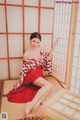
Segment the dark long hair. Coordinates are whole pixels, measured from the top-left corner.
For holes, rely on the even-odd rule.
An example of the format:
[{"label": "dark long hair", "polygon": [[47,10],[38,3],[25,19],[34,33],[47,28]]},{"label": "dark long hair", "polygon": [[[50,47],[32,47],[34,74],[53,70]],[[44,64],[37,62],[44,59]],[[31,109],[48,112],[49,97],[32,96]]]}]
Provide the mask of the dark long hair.
[{"label": "dark long hair", "polygon": [[36,32],[35,32],[31,34],[30,39],[31,40],[34,38],[38,38],[41,42],[41,37],[40,33]]}]

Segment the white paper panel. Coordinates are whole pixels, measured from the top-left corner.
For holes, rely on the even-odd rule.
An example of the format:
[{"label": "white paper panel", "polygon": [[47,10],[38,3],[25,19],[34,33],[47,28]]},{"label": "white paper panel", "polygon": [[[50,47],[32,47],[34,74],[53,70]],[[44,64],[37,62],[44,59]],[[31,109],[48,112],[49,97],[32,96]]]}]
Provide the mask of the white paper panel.
[{"label": "white paper panel", "polygon": [[64,82],[65,78],[65,67],[64,69],[61,65],[61,67],[57,64],[58,63],[54,64],[54,61],[53,64],[52,75],[53,75],[59,80]]},{"label": "white paper panel", "polygon": [[23,55],[23,40],[21,39],[23,39],[22,36],[23,35],[9,35],[9,56],[12,57],[22,57]]},{"label": "white paper panel", "polygon": [[22,8],[18,7],[12,7],[8,6],[7,8],[8,22],[8,32],[22,32]]},{"label": "white paper panel", "polygon": [[57,26],[56,25],[60,20],[60,14],[58,17],[58,14],[57,16],[55,12],[55,16],[54,21],[55,21],[57,22],[53,25]]},{"label": "white paper panel", "polygon": [[15,60],[10,60],[10,77],[11,79],[18,78],[19,78],[20,73],[23,62],[23,60],[17,59]]},{"label": "white paper panel", "polygon": [[59,12],[59,6],[58,8],[57,4],[55,4],[55,14],[56,16]]},{"label": "white paper panel", "polygon": [[76,94],[80,95],[80,26],[79,28],[80,24],[80,7],[78,10],[78,17],[77,21],[76,34],[75,42],[74,49],[74,54],[73,63],[72,72],[71,85],[71,89],[70,90]]},{"label": "white paper panel", "polygon": [[52,28],[53,16],[53,10],[49,10],[41,9],[41,17],[40,22],[41,20],[40,24],[41,22],[40,26],[41,24],[40,28],[40,32],[49,32],[47,33],[52,32]]},{"label": "white paper panel", "polygon": [[80,89],[80,80],[77,79],[76,82],[76,88]]},{"label": "white paper panel", "polygon": [[25,8],[25,20],[24,18],[25,22],[25,32],[33,32],[38,31],[38,9],[36,8]]},{"label": "white paper panel", "polygon": [[68,40],[68,35],[69,31],[68,33],[69,27],[70,18],[69,16],[71,15],[67,14],[68,15],[64,14],[63,15],[63,10],[66,14],[65,7],[61,6],[56,7],[58,6],[56,6],[55,16],[54,27],[54,43],[59,36],[61,38],[59,42],[55,48],[54,47],[53,58],[54,56],[53,61],[53,66],[52,70],[53,68],[53,72],[52,74],[59,80],[63,82],[65,82],[66,68],[66,62],[67,54]]},{"label": "white paper panel", "polygon": [[73,67],[72,70],[72,76],[74,76],[75,78],[76,74],[76,70],[78,69]]},{"label": "white paper panel", "polygon": [[7,60],[0,60],[0,80],[3,79],[8,79],[8,64]]},{"label": "white paper panel", "polygon": [[22,0],[7,0],[5,1],[9,4],[22,4]]},{"label": "white paper panel", "polygon": [[76,67],[77,67],[78,61],[78,57],[74,57],[73,62],[73,66]]},{"label": "white paper panel", "polygon": [[79,25],[80,27],[80,22],[77,22],[77,26],[76,33],[80,33],[80,28]]},{"label": "white paper panel", "polygon": [[52,35],[40,35],[42,36],[41,45],[42,50],[47,51],[45,52],[49,52],[51,48]]},{"label": "white paper panel", "polygon": [[[67,4],[63,4],[62,7],[62,13],[64,14],[65,13],[70,14],[71,9],[71,5]],[[61,14],[61,11],[60,12]]]},{"label": "white paper panel", "polygon": [[76,34],[75,46],[76,45],[80,45],[80,35],[78,34]]},{"label": "white paper panel", "polygon": [[7,44],[6,39],[6,35],[0,35],[0,58],[7,57]]},{"label": "white paper panel", "polygon": [[74,56],[78,56],[79,52],[79,46],[75,46],[74,52]]},{"label": "white paper panel", "polygon": [[[80,21],[80,7],[78,10],[78,21]],[[79,4],[80,4],[80,3],[79,2]]]},{"label": "white paper panel", "polygon": [[6,32],[6,31],[5,18],[5,11],[4,6],[0,6],[0,32]]},{"label": "white paper panel", "polygon": [[0,0],[0,3],[4,3],[4,0]]},{"label": "white paper panel", "polygon": [[30,46],[30,35],[25,35],[25,52]]},{"label": "white paper panel", "polygon": [[73,76],[71,80],[71,85],[74,86],[75,84],[75,78]]},{"label": "white paper panel", "polygon": [[24,4],[27,5],[34,6],[38,6],[39,2],[39,0],[24,0]]},{"label": "white paper panel", "polygon": [[80,69],[77,69],[77,77],[80,81]]},{"label": "white paper panel", "polygon": [[54,7],[54,0],[41,0],[41,6],[50,7]]},{"label": "white paper panel", "polygon": [[80,56],[78,59],[78,68],[80,68]]}]

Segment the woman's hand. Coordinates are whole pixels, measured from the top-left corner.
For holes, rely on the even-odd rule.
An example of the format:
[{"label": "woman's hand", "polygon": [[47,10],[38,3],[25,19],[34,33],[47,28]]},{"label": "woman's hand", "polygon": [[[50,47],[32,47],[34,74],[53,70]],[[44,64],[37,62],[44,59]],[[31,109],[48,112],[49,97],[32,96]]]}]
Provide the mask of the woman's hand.
[{"label": "woman's hand", "polygon": [[55,41],[53,47],[55,47],[57,45],[61,38],[59,36]]},{"label": "woman's hand", "polygon": [[53,44],[50,52],[51,56],[53,53],[53,51],[55,47],[59,42],[61,38],[59,37],[58,37]]}]

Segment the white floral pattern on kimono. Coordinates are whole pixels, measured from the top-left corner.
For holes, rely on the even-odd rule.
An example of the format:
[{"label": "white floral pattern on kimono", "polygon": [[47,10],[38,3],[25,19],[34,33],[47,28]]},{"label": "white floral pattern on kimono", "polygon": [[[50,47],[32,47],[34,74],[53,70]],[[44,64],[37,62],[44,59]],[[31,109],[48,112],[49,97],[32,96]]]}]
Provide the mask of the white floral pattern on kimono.
[{"label": "white floral pattern on kimono", "polygon": [[52,57],[49,52],[40,52],[41,55],[39,59],[37,60],[33,58],[34,59],[28,59],[28,60],[23,62],[23,64],[20,74],[20,79],[16,85],[17,88],[21,86],[24,80],[24,76],[25,77],[27,72],[31,69],[34,69],[38,66],[42,66],[43,70],[46,71],[50,76],[51,74],[52,70],[51,72],[52,64]]}]

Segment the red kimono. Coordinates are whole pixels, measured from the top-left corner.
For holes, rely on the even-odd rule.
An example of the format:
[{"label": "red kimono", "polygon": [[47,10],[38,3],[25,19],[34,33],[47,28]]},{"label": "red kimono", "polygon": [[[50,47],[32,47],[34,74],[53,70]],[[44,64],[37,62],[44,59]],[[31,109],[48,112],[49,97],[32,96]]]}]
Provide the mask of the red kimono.
[{"label": "red kimono", "polygon": [[28,102],[32,100],[40,87],[34,85],[33,83],[37,78],[42,77],[43,77],[43,70],[48,72],[48,74],[51,74],[51,58],[50,53],[47,53],[41,52],[41,55],[39,59],[38,60],[34,59],[29,59],[26,61],[24,61],[20,74],[20,79],[16,85],[16,88],[18,89],[13,89],[10,91],[9,92],[7,96],[9,102],[22,103]]}]

